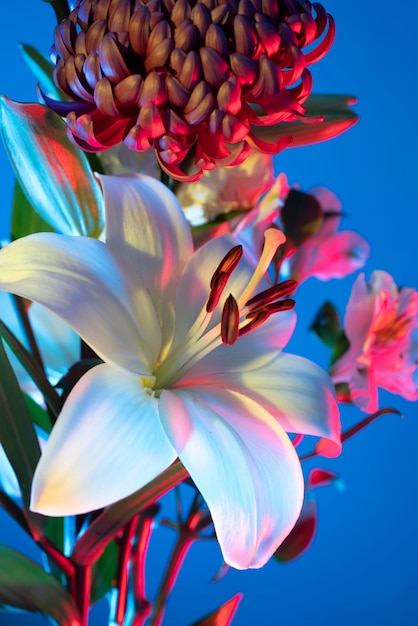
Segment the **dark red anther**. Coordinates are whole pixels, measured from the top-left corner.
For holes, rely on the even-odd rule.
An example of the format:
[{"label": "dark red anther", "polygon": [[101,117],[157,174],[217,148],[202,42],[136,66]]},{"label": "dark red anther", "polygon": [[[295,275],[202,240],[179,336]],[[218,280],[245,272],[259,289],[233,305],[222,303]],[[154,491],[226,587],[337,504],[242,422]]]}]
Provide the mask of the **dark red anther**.
[{"label": "dark red anther", "polygon": [[228,278],[232,273],[238,264],[243,254],[243,250],[241,245],[237,245],[232,248],[223,258],[213,274],[210,284],[211,289],[212,289],[217,278],[220,273],[226,273]]},{"label": "dark red anther", "polygon": [[237,302],[234,297],[230,293],[224,304],[221,321],[221,337],[224,345],[233,345],[239,336],[239,311]]},{"label": "dark red anther", "polygon": [[251,320],[244,326],[240,329],[238,336],[241,337],[263,324],[271,315],[268,311],[262,310],[257,311],[249,313],[246,317]]},{"label": "dark red anther", "polygon": [[250,307],[250,309],[260,309],[271,303],[289,295],[297,288],[298,284],[296,280],[289,279],[271,287],[259,293],[246,302],[246,306]]},{"label": "dark red anther", "polygon": [[293,299],[288,298],[280,301],[274,302],[266,306],[264,310],[267,311],[271,314],[278,312],[290,310],[295,307],[296,301]]},{"label": "dark red anther", "polygon": [[230,276],[225,272],[221,271],[222,272],[218,273],[215,279],[212,278],[211,285],[211,289],[206,305],[206,311],[209,313],[213,311],[216,307],[219,301],[225,287]]}]

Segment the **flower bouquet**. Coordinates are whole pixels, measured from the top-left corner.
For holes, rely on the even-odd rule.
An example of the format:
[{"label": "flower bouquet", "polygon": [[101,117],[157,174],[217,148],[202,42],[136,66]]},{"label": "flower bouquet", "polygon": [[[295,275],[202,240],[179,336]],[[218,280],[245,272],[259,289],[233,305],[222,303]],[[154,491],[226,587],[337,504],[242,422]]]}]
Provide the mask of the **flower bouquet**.
[{"label": "flower bouquet", "polygon": [[[274,173],[274,156],[287,150],[334,138],[357,122],[353,96],[312,94],[314,64],[328,53],[335,35],[334,19],[321,4],[288,0],[175,0],[51,0],[57,20],[49,59],[30,46],[23,46],[24,55],[38,80],[37,103],[1,99],[1,134],[16,176],[10,236],[0,252],[0,288],[2,292],[0,359],[1,505],[43,553],[42,566],[15,549],[1,545],[0,606],[42,613],[60,625],[87,626],[91,609],[97,602],[107,606],[100,623],[124,625],[186,623],[181,614],[171,618],[166,606],[191,546],[203,541],[220,547],[215,581],[232,569],[262,568],[269,560],[289,563],[311,547],[317,523],[314,489],[342,481],[328,466],[349,439],[382,415],[400,411],[379,401],[379,387],[413,402],[418,398],[416,372],[417,291],[399,286],[384,269],[355,277],[343,317],[330,299],[311,305],[311,329],[329,352],[329,371],[288,347],[297,324],[299,286],[309,278],[322,281],[343,278],[363,268],[371,248],[362,236],[339,225],[344,213],[338,197],[323,186],[305,190]],[[167,527],[176,535],[170,552],[160,556],[161,579],[153,594],[146,583],[155,540]],[[237,593],[193,623],[228,626],[237,614],[242,595]],[[341,418],[342,404],[358,416],[348,427]],[[312,457],[316,465],[302,471]]]}]

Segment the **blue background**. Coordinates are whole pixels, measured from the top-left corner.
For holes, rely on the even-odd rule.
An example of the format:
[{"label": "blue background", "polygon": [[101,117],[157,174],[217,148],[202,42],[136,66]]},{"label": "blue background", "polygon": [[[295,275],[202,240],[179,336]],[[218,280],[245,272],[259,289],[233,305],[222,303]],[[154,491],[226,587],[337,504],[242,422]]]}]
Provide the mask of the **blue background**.
[{"label": "blue background", "polygon": [[[222,560],[214,543],[202,543],[192,548],[169,606],[165,623],[169,626],[190,624],[241,590],[245,594],[234,623],[238,626],[286,626],[385,625],[410,626],[418,624],[417,582],[418,544],[416,516],[418,472],[417,455],[418,430],[417,405],[381,393],[381,405],[396,406],[406,417],[385,416],[346,444],[340,459],[313,462],[305,468],[321,465],[339,473],[347,485],[343,493],[331,487],[318,490],[319,527],[313,547],[298,560],[285,566],[271,562],[260,571],[232,572],[216,584],[210,582]],[[357,1],[339,2],[331,0],[325,5],[337,22],[337,37],[330,54],[313,68],[315,92],[352,93],[360,99],[356,108],[362,119],[350,132],[330,142],[308,148],[288,150],[276,158],[277,171],[286,171],[290,182],[299,182],[304,189],[320,183],[335,191],[343,202],[344,228],[356,230],[372,243],[372,252],[366,267],[367,278],[373,269],[386,269],[399,285],[416,286],[417,182],[417,155],[418,135],[416,117],[418,55],[412,22],[418,3],[412,0],[399,15],[388,0],[377,3]],[[2,3],[2,18],[0,91],[15,100],[34,101],[34,81],[17,48],[17,42],[31,43],[47,54],[55,21],[52,8],[40,0],[22,0]],[[298,292],[299,328],[289,350],[307,355],[327,367],[328,352],[307,331],[314,314],[325,299],[332,299],[343,313],[354,277],[323,283],[310,279]],[[13,175],[4,150],[0,148],[1,202],[0,236],[6,236],[13,181]],[[152,550],[154,564],[149,574],[151,593],[160,574],[159,566],[170,545],[170,530],[158,530]],[[10,543],[29,553],[33,547],[0,511],[0,542]],[[43,617],[0,614],[0,625],[47,624]],[[344,410],[343,419],[349,425],[360,413]],[[99,607],[94,624],[106,623]]]}]

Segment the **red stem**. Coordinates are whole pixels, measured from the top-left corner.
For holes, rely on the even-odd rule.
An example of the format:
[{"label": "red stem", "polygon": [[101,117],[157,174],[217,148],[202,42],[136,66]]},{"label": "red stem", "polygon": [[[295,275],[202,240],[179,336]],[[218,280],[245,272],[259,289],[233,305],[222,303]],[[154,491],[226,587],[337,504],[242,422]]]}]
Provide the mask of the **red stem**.
[{"label": "red stem", "polygon": [[155,602],[153,613],[150,624],[153,626],[161,626],[165,612],[167,600],[176,582],[187,553],[196,537],[191,533],[187,527],[183,527],[180,531],[169,562]]},{"label": "red stem", "polygon": [[134,537],[138,522],[139,514],[132,518],[125,528],[122,538],[119,553],[119,557],[117,577],[117,582],[118,596],[115,619],[116,623],[122,626],[124,619],[126,609],[129,573],[129,564],[132,546],[132,541]]},{"label": "red stem", "polygon": [[150,623],[151,626],[161,626],[165,611],[168,598],[176,582],[188,551],[193,543],[198,539],[198,535],[196,531],[202,519],[202,513],[199,506],[200,500],[200,494],[197,492],[190,507],[189,513],[186,521],[183,524],[179,519],[179,533],[163,578],[154,606],[153,612]]},{"label": "red stem", "polygon": [[132,561],[134,584],[134,589],[135,605],[136,609],[134,618],[131,626],[144,626],[151,612],[151,604],[146,597],[145,580],[146,582],[146,573],[145,569],[148,550],[153,528],[155,511],[155,507],[150,507],[142,513],[139,521],[137,534],[138,540]]},{"label": "red stem", "polygon": [[76,603],[79,609],[81,618],[80,626],[88,626],[88,617],[90,605],[91,581],[91,577],[92,569],[90,565],[85,566],[76,566]]}]

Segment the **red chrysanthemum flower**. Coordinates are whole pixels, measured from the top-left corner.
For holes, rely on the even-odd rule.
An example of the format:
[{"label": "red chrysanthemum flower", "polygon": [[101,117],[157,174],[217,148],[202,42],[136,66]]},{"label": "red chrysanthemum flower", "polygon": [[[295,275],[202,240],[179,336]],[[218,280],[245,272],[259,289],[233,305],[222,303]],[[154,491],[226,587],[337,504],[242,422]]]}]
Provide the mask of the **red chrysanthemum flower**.
[{"label": "red chrysanthemum flower", "polygon": [[[45,103],[66,118],[69,137],[81,148],[88,151],[102,151],[122,141],[131,149],[141,151],[154,147],[161,166],[171,176],[183,180],[196,180],[203,171],[222,165],[238,164],[246,158],[251,147],[274,154],[290,142],[288,137],[273,145],[257,139],[251,128],[302,119],[304,114],[303,103],[311,92],[312,80],[307,67],[327,53],[334,36],[334,22],[321,5],[303,0],[98,0],[81,0],[55,31],[55,81],[72,102],[54,102],[42,94]],[[189,166],[193,158],[197,171],[188,177],[180,167],[187,157]]]}]

